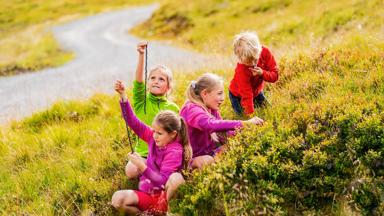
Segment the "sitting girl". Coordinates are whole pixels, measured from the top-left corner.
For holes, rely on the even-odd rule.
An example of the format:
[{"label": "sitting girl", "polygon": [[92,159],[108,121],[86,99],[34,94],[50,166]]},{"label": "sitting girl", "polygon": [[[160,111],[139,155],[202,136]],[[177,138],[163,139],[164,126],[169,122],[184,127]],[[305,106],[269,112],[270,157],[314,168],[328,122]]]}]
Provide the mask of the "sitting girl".
[{"label": "sitting girl", "polygon": [[224,101],[224,92],[223,81],[218,75],[207,73],[200,77],[197,81],[192,81],[187,90],[187,96],[189,100],[185,103],[181,109],[180,114],[186,122],[191,145],[193,150],[192,168],[200,168],[213,162],[214,160],[213,156],[220,151],[222,146],[216,147],[220,139],[225,139],[225,137],[218,137],[218,131],[230,135],[234,134],[236,128],[242,128],[245,123],[262,124],[263,120],[257,117],[255,117],[246,121],[234,120],[222,120],[219,111],[219,107]]},{"label": "sitting girl", "polygon": [[[168,96],[172,90],[173,80],[172,71],[167,67],[162,65],[158,65],[152,68],[149,72],[147,80],[147,89],[145,89],[144,64],[145,57],[144,56],[148,43],[144,41],[137,44],[138,60],[136,70],[135,79],[133,82],[133,93],[132,104],[135,115],[146,125],[150,125],[157,114],[163,110],[169,110],[179,113],[179,107],[168,99]],[[173,173],[166,184],[167,200],[173,197],[179,186],[185,182],[183,176],[179,173]],[[133,150],[146,159],[148,152],[148,147],[147,143],[140,139],[136,139],[136,144]],[[125,172],[128,179],[137,178],[139,174],[135,166],[130,162],[128,162],[125,168]]]},{"label": "sitting girl", "polygon": [[[144,57],[145,49],[148,45],[147,42],[141,42],[137,44],[138,60],[135,77],[133,83],[133,98],[132,103],[135,114],[145,124],[150,125],[157,114],[163,110],[169,110],[179,113],[179,107],[174,103],[170,101],[167,97],[172,90],[173,81],[172,80],[172,71],[167,67],[162,65],[158,65],[152,68],[149,72],[147,82],[147,89],[145,89],[145,80],[143,72],[144,68]],[[148,145],[143,141],[138,139],[134,149],[141,157],[147,157],[148,151]],[[126,173],[128,177],[130,171],[127,166]]]},{"label": "sitting girl", "polygon": [[120,94],[121,100],[120,104],[126,124],[143,140],[148,144],[148,155],[147,159],[142,158],[139,154],[135,153],[128,154],[130,166],[134,167],[140,175],[139,190],[119,190],[113,194],[111,204],[120,211],[130,214],[136,214],[140,211],[163,212],[167,211],[167,202],[165,190],[165,185],[172,173],[180,171],[183,167],[187,167],[192,156],[192,152],[187,135],[187,129],[183,119],[171,111],[162,111],[156,115],[151,128],[140,121],[135,115],[130,104],[127,99],[125,92],[125,88],[121,81],[117,81],[115,85],[115,90]]}]

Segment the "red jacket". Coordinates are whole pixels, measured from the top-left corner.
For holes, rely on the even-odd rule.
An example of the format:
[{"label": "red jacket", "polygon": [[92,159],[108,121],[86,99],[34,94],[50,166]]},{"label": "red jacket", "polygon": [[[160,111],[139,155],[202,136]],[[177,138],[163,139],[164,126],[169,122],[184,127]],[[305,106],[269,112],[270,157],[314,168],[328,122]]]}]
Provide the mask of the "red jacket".
[{"label": "red jacket", "polygon": [[233,95],[241,98],[241,105],[247,115],[254,112],[254,105],[253,100],[263,89],[264,85],[264,81],[272,83],[278,81],[278,71],[276,63],[274,57],[267,47],[262,46],[262,51],[260,57],[258,61],[257,66],[263,69],[263,76],[253,76],[249,68],[252,67],[242,64],[238,63],[235,72],[234,77],[231,81],[229,88],[229,90]]}]

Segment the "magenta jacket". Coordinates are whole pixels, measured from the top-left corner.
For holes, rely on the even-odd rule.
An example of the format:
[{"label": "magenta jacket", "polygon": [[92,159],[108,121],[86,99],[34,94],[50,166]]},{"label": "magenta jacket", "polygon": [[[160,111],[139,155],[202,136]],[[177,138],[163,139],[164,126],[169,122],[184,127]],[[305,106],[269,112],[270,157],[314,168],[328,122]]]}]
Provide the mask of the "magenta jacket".
[{"label": "magenta jacket", "polygon": [[242,121],[236,120],[222,120],[221,116],[217,110],[210,110],[209,114],[204,108],[197,104],[187,101],[183,106],[180,111],[180,115],[184,118],[188,127],[188,133],[190,141],[191,146],[193,150],[193,157],[204,155],[213,155],[214,151],[217,147],[215,142],[211,138],[211,133],[216,132],[231,132],[231,134],[235,134],[232,132],[237,128],[242,128]]},{"label": "magenta jacket", "polygon": [[129,102],[126,102],[120,102],[121,109],[126,123],[138,136],[148,144],[147,169],[141,174],[140,179],[139,186],[139,190],[148,193],[152,193],[157,192],[160,190],[164,190],[164,187],[168,179],[171,174],[178,171],[182,169],[183,152],[183,148],[181,144],[177,141],[170,143],[163,147],[157,147],[153,137],[153,133],[152,129],[140,121],[135,115]]}]

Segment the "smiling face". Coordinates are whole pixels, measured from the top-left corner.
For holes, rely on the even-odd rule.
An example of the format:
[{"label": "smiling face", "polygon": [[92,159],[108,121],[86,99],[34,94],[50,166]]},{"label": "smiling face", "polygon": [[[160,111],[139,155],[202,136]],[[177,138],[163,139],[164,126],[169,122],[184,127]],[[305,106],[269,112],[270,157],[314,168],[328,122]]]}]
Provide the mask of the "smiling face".
[{"label": "smiling face", "polygon": [[153,133],[153,137],[155,141],[157,147],[162,147],[166,145],[174,140],[177,134],[176,130],[170,133],[169,133],[166,131],[156,123],[153,123],[152,125]]},{"label": "smiling face", "polygon": [[161,71],[161,69],[155,69],[150,75],[148,81],[148,85],[150,93],[157,96],[162,96],[166,94],[168,92],[169,88],[168,78],[166,74]]},{"label": "smiling face", "polygon": [[224,89],[222,84],[217,84],[216,86],[212,91],[208,92],[207,89],[203,90],[200,95],[204,102],[205,106],[211,109],[218,110],[220,106],[224,101]]}]

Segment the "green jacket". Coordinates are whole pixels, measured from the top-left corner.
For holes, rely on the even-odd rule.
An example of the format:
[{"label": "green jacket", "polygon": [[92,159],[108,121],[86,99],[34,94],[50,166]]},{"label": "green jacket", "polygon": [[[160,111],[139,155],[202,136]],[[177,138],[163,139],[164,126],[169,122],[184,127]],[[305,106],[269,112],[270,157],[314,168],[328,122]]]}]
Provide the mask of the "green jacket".
[{"label": "green jacket", "polygon": [[[160,111],[165,110],[169,110],[173,111],[178,114],[180,108],[174,103],[167,100],[166,96],[156,96],[150,93],[147,94],[146,101],[146,113],[144,113],[145,84],[144,83],[140,83],[135,80],[133,83],[133,108],[135,113],[137,117],[147,125],[151,126],[154,118]],[[148,144],[141,140],[136,136],[135,152],[139,153],[141,156],[146,157],[148,153]]]}]

